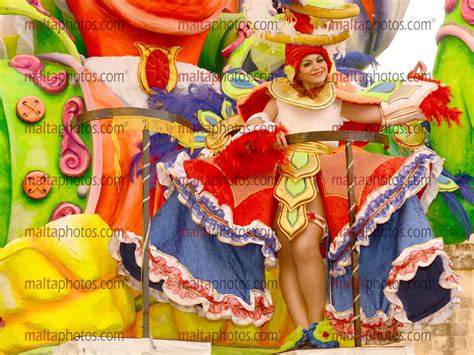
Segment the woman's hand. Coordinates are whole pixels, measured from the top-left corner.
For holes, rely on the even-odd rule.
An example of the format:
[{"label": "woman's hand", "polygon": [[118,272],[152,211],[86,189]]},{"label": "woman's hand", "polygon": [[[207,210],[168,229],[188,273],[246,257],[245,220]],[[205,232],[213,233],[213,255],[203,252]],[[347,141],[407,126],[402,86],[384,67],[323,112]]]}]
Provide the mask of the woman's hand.
[{"label": "woman's hand", "polygon": [[285,133],[280,131],[280,132],[277,133],[275,137],[276,139],[275,143],[273,145],[274,149],[278,150],[282,150],[286,149],[288,145],[285,137]]}]

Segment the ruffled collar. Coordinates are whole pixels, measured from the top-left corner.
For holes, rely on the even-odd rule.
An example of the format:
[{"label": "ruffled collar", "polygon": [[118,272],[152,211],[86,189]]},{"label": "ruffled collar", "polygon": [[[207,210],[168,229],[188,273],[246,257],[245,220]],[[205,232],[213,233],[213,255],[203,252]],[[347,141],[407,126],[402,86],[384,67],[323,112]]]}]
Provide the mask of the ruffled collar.
[{"label": "ruffled collar", "polygon": [[273,80],[269,87],[269,92],[274,98],[289,104],[314,110],[321,110],[326,108],[335,102],[336,96],[336,90],[333,82],[326,83],[319,94],[314,100],[306,96],[300,96],[298,92],[291,86],[288,79],[279,77]]}]

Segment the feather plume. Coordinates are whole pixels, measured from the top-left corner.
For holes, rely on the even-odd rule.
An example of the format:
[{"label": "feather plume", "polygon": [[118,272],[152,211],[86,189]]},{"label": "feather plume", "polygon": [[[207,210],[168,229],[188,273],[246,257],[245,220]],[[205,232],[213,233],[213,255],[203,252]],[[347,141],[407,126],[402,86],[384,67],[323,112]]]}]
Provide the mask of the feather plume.
[{"label": "feather plume", "polygon": [[171,92],[155,89],[156,93],[150,97],[148,104],[152,108],[160,107],[164,110],[171,113],[179,115],[187,119],[193,126],[193,130],[197,131],[202,129],[197,117],[198,111],[202,110],[207,111],[211,111],[219,115],[221,111],[222,105],[225,99],[231,102],[235,112],[235,102],[223,94],[218,93],[209,85],[203,85],[191,84],[187,90],[180,89],[176,89]]},{"label": "feather plume", "polygon": [[[152,95],[149,99],[148,103],[150,108],[160,108],[168,112],[181,116],[189,121],[192,125],[195,132],[203,129],[197,118],[198,111],[202,110],[211,111],[220,116],[222,105],[225,99],[231,102],[235,111],[235,102],[224,95],[216,92],[210,85],[202,85],[192,84],[186,89],[176,89],[171,92],[167,92],[163,90],[155,89],[156,94]],[[164,134],[155,134],[150,137],[151,189],[156,188],[156,163],[166,160],[175,153],[178,148],[178,142],[169,136]],[[141,156],[142,144],[136,145],[141,151],[132,157],[129,174],[131,181],[138,177],[142,174],[142,160]]]},{"label": "feather plume", "polygon": [[472,205],[474,205],[474,191],[471,186],[472,183],[474,183],[474,177],[473,177],[466,173],[457,176],[453,179],[459,187],[461,195],[466,201]]},{"label": "feather plume", "polygon": [[344,57],[336,59],[336,65],[338,66],[357,69],[361,70],[366,68],[369,66],[375,67],[378,66],[378,63],[374,57],[369,55],[362,52],[352,51],[348,53]]},{"label": "feather plume", "polygon": [[467,236],[470,236],[472,232],[472,225],[468,215],[465,209],[452,193],[447,192],[443,192],[441,195],[447,206],[457,220],[462,223],[462,224]]},{"label": "feather plume", "polygon": [[[150,137],[150,188],[155,190],[157,177],[156,174],[156,164],[163,159],[165,155],[176,150],[178,145],[177,141],[167,135],[163,134],[155,134]],[[135,154],[132,158],[130,169],[130,179],[132,182],[137,178],[142,175],[142,142],[136,145],[140,149],[140,153]]]},{"label": "feather plume", "polygon": [[[455,180],[456,178],[455,176],[451,174],[448,170],[444,169],[443,169],[441,174],[446,177],[450,179]],[[428,148],[432,149],[431,147]]]},{"label": "feather plume", "polygon": [[432,92],[425,98],[420,106],[420,109],[423,113],[427,120],[427,121],[431,122],[435,121],[439,127],[442,121],[448,122],[447,123],[450,128],[452,123],[453,122],[460,126],[460,117],[463,113],[457,108],[449,108],[450,98],[452,97],[451,90],[448,86],[443,85],[439,85],[438,89]]},{"label": "feather plume", "polygon": [[271,174],[274,170],[278,162],[282,161],[285,157],[286,153],[282,150],[277,150],[272,146],[275,142],[277,133],[286,131],[283,127],[279,126],[273,133],[266,130],[258,130],[245,134],[231,142],[219,155],[215,160],[227,176],[238,177],[243,177],[265,175]]}]

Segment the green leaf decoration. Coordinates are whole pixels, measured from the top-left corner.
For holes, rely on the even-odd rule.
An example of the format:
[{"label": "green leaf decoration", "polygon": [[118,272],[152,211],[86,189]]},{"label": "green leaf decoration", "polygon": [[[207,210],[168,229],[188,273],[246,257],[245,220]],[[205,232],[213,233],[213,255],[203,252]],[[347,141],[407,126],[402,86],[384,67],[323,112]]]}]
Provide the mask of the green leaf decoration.
[{"label": "green leaf decoration", "polygon": [[294,197],[295,197],[302,193],[306,190],[306,184],[305,179],[302,179],[296,180],[292,178],[288,177],[286,180],[285,185],[286,190]]},{"label": "green leaf decoration", "polygon": [[297,223],[298,219],[298,212],[299,208],[294,209],[294,210],[287,213],[287,218],[289,223],[293,226]]},{"label": "green leaf decoration", "polygon": [[210,128],[217,125],[221,120],[222,122],[222,117],[216,114],[211,111],[199,111],[198,114],[198,119],[202,127],[206,129],[208,131],[210,131]]},{"label": "green leaf decoration", "polygon": [[226,99],[225,99],[222,105],[221,111],[221,115],[223,118],[227,118],[232,116],[236,114],[234,110],[230,101]]}]

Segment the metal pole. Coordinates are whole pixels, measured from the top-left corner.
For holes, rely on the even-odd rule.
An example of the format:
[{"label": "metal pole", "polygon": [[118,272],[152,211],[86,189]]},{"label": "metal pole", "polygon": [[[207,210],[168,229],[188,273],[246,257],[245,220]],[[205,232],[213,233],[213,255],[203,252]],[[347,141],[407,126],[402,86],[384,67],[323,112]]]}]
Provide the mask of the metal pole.
[{"label": "metal pole", "polygon": [[347,171],[348,191],[349,213],[349,224],[351,240],[351,246],[352,286],[353,310],[354,318],[353,318],[355,342],[355,347],[361,347],[361,332],[360,307],[359,274],[358,276],[359,264],[359,256],[355,246],[355,237],[353,229],[353,226],[355,222],[356,210],[355,190],[353,162],[353,150],[352,141],[346,141],[346,165]]},{"label": "metal pole", "polygon": [[149,301],[149,242],[150,220],[149,211],[150,189],[150,135],[147,124],[145,122],[145,128],[143,131],[142,156],[143,171],[142,175],[143,179],[142,192],[142,202],[143,236],[144,234],[142,249],[143,247],[143,259],[141,279],[142,281],[143,313],[143,338],[150,338],[149,310],[150,306]]}]

